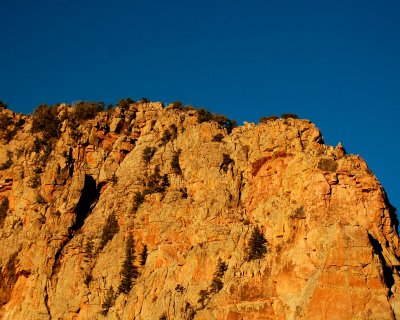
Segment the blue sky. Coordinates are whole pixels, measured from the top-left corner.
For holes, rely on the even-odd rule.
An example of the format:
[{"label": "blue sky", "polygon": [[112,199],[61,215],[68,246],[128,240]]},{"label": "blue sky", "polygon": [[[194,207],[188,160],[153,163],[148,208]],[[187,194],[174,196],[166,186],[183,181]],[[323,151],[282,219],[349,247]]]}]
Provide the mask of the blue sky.
[{"label": "blue sky", "polygon": [[134,99],[145,97],[155,101],[171,102],[177,100],[226,115],[239,121],[257,121],[263,115],[294,113],[311,120],[320,128],[327,143],[333,145],[341,141],[348,152],[361,155],[380,180],[394,205],[400,207],[399,131],[397,127],[400,116],[400,6],[399,0],[329,1],[207,1],[134,1],[21,0],[0,2],[1,15],[0,24],[0,98],[16,111],[28,113],[41,103],[72,102],[76,100],[100,100],[109,103],[128,96]]}]

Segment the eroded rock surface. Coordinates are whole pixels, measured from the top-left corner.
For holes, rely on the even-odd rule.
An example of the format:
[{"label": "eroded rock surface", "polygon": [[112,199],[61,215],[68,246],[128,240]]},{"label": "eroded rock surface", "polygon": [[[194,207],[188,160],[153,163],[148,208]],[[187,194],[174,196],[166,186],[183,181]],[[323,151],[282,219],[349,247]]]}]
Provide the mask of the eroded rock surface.
[{"label": "eroded rock surface", "polygon": [[[1,136],[0,165],[5,164],[0,172],[0,302],[2,319],[229,319],[400,319],[399,242],[396,216],[380,184],[360,156],[346,155],[342,146],[332,147],[323,144],[321,133],[310,121],[294,119],[271,120],[257,125],[247,123],[229,132],[213,120],[198,124],[197,111],[143,102],[105,112],[74,127],[61,115],[73,112],[73,107],[62,105],[58,107],[61,131],[51,151],[35,149],[35,141],[42,133],[31,133],[32,117],[15,114],[6,109],[0,112],[13,120],[4,128],[13,131],[10,137]],[[117,292],[123,277],[127,238],[133,237],[135,253],[134,265],[138,272],[129,294]],[[248,243],[255,226],[259,227],[267,240],[267,253],[263,258],[247,261]],[[219,259],[228,267],[219,277],[223,288],[211,289]],[[142,156],[149,149],[153,153],[146,162]],[[111,287],[114,291],[113,299],[107,300]],[[223,139],[214,138],[222,133]]]}]

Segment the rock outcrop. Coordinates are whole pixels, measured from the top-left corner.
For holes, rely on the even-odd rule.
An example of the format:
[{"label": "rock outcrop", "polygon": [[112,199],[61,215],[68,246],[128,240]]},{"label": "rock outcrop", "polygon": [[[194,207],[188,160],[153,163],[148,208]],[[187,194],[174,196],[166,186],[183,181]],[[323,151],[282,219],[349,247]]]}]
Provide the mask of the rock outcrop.
[{"label": "rock outcrop", "polygon": [[[60,104],[56,109],[59,132],[51,139],[33,125],[34,117],[16,114],[8,110],[1,110],[0,179],[0,319],[198,319],[400,319],[399,237],[396,213],[388,201],[383,189],[362,158],[346,154],[342,146],[332,147],[324,145],[320,131],[309,121],[289,118],[272,120],[256,125],[249,123],[232,129],[222,120],[198,122],[198,111],[173,105],[163,108],[161,103],[141,102],[99,113],[92,119],[72,122],[74,107]],[[266,253],[259,259],[249,259],[249,240],[257,226],[266,240]]]}]

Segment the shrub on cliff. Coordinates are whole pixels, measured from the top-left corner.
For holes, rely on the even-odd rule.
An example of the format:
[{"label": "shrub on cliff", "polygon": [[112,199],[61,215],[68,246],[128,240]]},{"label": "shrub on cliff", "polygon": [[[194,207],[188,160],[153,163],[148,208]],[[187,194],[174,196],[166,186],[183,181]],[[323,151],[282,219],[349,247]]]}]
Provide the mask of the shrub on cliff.
[{"label": "shrub on cliff", "polygon": [[142,159],[147,163],[149,163],[154,155],[156,151],[156,148],[154,147],[147,147],[143,150]]},{"label": "shrub on cliff", "polygon": [[4,221],[7,215],[7,213],[9,209],[9,202],[8,198],[3,198],[0,203],[0,228],[2,228],[4,223]]},{"label": "shrub on cliff", "polygon": [[323,158],[319,160],[318,164],[318,168],[323,171],[335,172],[337,169],[338,165],[335,160]]},{"label": "shrub on cliff", "polygon": [[135,192],[134,196],[133,201],[132,211],[135,212],[139,209],[140,206],[144,201],[145,200],[144,195],[142,192]]},{"label": "shrub on cliff", "polygon": [[100,313],[105,316],[107,315],[110,308],[114,305],[116,297],[113,287],[111,286],[108,290],[104,301],[102,304],[102,309]]},{"label": "shrub on cliff", "polygon": [[226,173],[228,169],[229,165],[234,163],[234,160],[230,158],[231,157],[227,154],[223,154],[223,161],[220,167],[220,169],[221,169]]},{"label": "shrub on cliff", "polygon": [[279,117],[275,115],[270,116],[266,117],[264,116],[259,119],[259,123],[267,123],[269,121],[273,121],[279,119]]},{"label": "shrub on cliff", "polygon": [[95,118],[98,113],[104,110],[104,104],[102,101],[98,102],[81,101],[74,103],[74,112],[71,118],[71,120],[79,122],[86,120]]},{"label": "shrub on cliff", "polygon": [[136,279],[138,276],[138,272],[137,268],[134,264],[135,257],[134,252],[134,244],[133,240],[131,236],[129,236],[126,243],[125,255],[125,259],[123,263],[121,274],[122,278],[121,282],[118,288],[118,293],[123,293],[128,294],[132,287],[132,279]]},{"label": "shrub on cliff", "polygon": [[181,149],[179,149],[175,152],[174,153],[171,162],[171,167],[174,173],[178,175],[182,174],[181,168],[179,162],[179,158],[181,153]]},{"label": "shrub on cliff", "polygon": [[54,138],[58,138],[60,134],[60,129],[59,129],[61,121],[58,117],[57,110],[57,106],[50,106],[43,104],[34,110],[31,132],[35,133],[38,132],[42,132],[44,139],[48,140]]},{"label": "shrub on cliff", "polygon": [[100,247],[99,249],[102,250],[109,241],[113,238],[115,234],[119,232],[119,225],[114,213],[112,213],[107,219],[106,223],[103,228],[102,233]]},{"label": "shrub on cliff", "polygon": [[0,110],[3,109],[7,109],[8,105],[6,104],[1,100],[0,101]]},{"label": "shrub on cliff", "polygon": [[284,119],[291,119],[289,118],[293,119],[297,119],[300,118],[295,114],[289,113],[285,113],[280,116]]},{"label": "shrub on cliff", "polygon": [[264,236],[260,230],[258,226],[256,226],[253,231],[248,245],[248,253],[247,260],[250,261],[255,259],[259,259],[263,257],[267,251],[266,245],[267,241]]}]

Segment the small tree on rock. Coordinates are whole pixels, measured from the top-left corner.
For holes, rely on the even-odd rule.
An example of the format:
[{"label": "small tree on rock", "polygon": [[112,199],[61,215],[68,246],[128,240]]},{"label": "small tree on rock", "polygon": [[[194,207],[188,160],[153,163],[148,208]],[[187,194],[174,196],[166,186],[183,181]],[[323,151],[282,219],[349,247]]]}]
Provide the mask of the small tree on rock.
[{"label": "small tree on rock", "polygon": [[258,226],[256,226],[253,231],[249,242],[248,249],[248,255],[247,260],[250,261],[255,259],[259,259],[263,257],[267,251],[267,249],[266,245],[267,241],[264,236],[260,230]]},{"label": "small tree on rock", "polygon": [[131,236],[129,236],[126,243],[125,255],[125,259],[123,263],[121,274],[122,274],[122,279],[120,284],[118,288],[118,292],[128,294],[132,287],[132,279],[136,279],[138,276],[138,272],[137,268],[134,264],[135,257],[134,252],[134,244],[133,240]]}]

